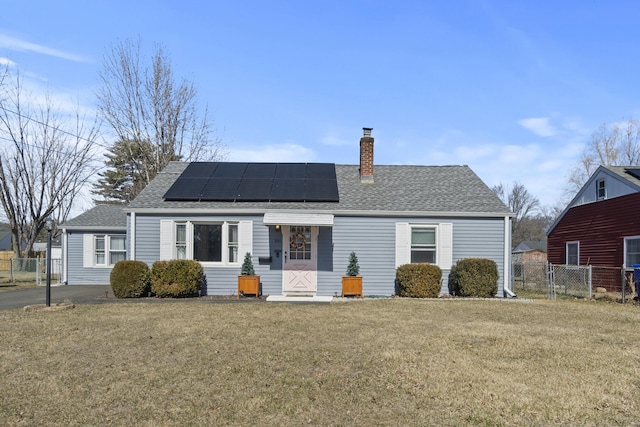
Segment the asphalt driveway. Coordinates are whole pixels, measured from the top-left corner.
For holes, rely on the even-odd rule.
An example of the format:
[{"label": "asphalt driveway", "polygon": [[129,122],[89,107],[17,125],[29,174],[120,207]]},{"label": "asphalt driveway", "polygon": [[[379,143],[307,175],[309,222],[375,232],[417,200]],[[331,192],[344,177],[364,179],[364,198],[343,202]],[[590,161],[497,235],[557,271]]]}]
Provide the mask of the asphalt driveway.
[{"label": "asphalt driveway", "polygon": [[[131,303],[161,303],[184,302],[208,302],[231,303],[247,303],[263,301],[262,298],[209,297],[202,297],[178,299],[166,298],[135,298],[119,299],[115,298],[109,285],[68,285],[64,286],[51,286],[51,305],[69,301],[76,304]],[[46,303],[46,286],[36,288],[20,289],[0,292],[0,310],[20,309],[26,306]]]}]

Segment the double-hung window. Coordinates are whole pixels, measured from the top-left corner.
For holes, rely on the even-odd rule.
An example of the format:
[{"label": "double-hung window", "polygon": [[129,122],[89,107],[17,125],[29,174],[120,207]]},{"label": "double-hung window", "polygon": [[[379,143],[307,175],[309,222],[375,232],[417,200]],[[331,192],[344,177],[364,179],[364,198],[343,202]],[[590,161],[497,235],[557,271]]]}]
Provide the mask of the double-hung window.
[{"label": "double-hung window", "polygon": [[635,237],[629,237],[625,238],[625,266],[630,267],[635,264],[640,264],[640,235]]},{"label": "double-hung window", "polygon": [[85,258],[83,264],[86,267],[94,267],[92,266],[105,267],[112,266],[118,262],[126,259],[126,235],[91,235],[87,234],[84,241],[85,249],[84,247]]},{"label": "double-hung window", "polygon": [[436,264],[436,227],[411,227],[411,263],[429,263]]},{"label": "double-hung window", "polygon": [[596,200],[602,200],[606,198],[606,193],[605,180],[603,179],[599,179],[601,180],[596,180]]},{"label": "double-hung window", "polygon": [[566,242],[566,265],[579,265],[579,242]]},{"label": "double-hung window", "polygon": [[452,246],[453,240],[453,224],[444,222],[440,223],[417,223],[397,222],[395,239],[396,249],[395,255],[396,261],[396,267],[410,263],[429,263],[437,265],[444,270],[449,270],[453,263],[453,257]]}]

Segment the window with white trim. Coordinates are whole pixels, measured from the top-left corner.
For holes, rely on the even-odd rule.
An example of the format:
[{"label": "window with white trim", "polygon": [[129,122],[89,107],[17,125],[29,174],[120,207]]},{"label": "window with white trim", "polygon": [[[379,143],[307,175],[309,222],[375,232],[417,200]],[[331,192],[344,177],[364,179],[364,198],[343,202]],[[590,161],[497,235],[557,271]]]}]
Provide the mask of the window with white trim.
[{"label": "window with white trim", "polygon": [[112,266],[118,262],[126,259],[126,235],[95,235],[86,243],[90,243],[90,247],[86,250],[92,254],[92,261],[84,266]]},{"label": "window with white trim", "polygon": [[625,266],[630,267],[635,264],[640,264],[640,236],[636,236],[634,237],[627,237],[624,239],[625,249]]},{"label": "window with white trim", "polygon": [[579,265],[579,242],[566,242],[566,265]]},{"label": "window with white trim", "polygon": [[[187,221],[175,222],[164,219],[161,223],[161,259],[191,259],[212,265],[235,265],[240,262],[239,257],[241,245],[240,223],[250,224],[250,221]],[[251,252],[250,244],[245,246],[243,250]],[[245,233],[251,233],[251,227],[247,225]]]},{"label": "window with white trim", "polygon": [[601,180],[596,180],[596,200],[602,200],[606,198],[606,193],[605,180],[603,179],[599,179]]},{"label": "window with white trim", "polygon": [[413,226],[411,229],[411,263],[428,263],[435,264],[437,259],[436,254],[436,227],[429,227]]},{"label": "window with white trim", "polygon": [[449,270],[453,263],[453,223],[409,223],[397,222],[396,227],[396,267],[410,263],[422,263],[427,262],[437,265],[444,270]]}]

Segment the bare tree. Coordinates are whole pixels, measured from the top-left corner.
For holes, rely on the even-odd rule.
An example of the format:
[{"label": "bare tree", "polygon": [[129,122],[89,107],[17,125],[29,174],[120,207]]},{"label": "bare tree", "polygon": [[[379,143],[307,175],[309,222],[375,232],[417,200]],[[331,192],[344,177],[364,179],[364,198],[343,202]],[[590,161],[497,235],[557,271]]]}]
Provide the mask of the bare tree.
[{"label": "bare tree", "polygon": [[[97,93],[99,111],[117,137],[118,141],[126,141],[130,150],[129,157],[136,157],[141,167],[138,178],[143,184],[142,189],[172,160],[214,160],[224,158],[226,154],[220,140],[212,137],[213,132],[206,108],[200,112],[197,102],[197,92],[193,83],[185,79],[177,82],[171,64],[162,46],[157,46],[148,63],[143,59],[140,41],[124,40],[114,45],[104,58],[102,70],[99,75],[102,83]],[[101,188],[97,186],[94,193],[102,194]]]},{"label": "bare tree", "polygon": [[77,113],[72,120],[74,124],[69,126],[48,95],[43,102],[38,102],[25,90],[19,72],[12,73],[7,66],[3,72],[3,78],[0,82],[0,137],[3,143],[0,147],[0,200],[6,217],[11,227],[13,251],[16,258],[21,257],[21,247],[30,254],[39,234],[50,217],[56,225],[66,220],[79,193],[90,177],[95,173],[93,148],[97,130],[95,125],[85,129],[84,119]]},{"label": "bare tree", "polygon": [[540,209],[539,200],[530,193],[523,184],[516,181],[510,186],[501,183],[493,187],[492,190],[507,206],[515,215],[512,224],[512,247],[524,240],[540,240],[536,237],[544,235],[543,228],[544,221],[540,218],[534,221],[536,211]]},{"label": "bare tree", "polygon": [[571,171],[568,179],[567,196],[573,197],[582,187],[600,165],[610,166],[621,165],[640,165],[640,122],[630,117],[625,121],[609,125],[605,123],[593,132],[590,139],[577,163]]}]

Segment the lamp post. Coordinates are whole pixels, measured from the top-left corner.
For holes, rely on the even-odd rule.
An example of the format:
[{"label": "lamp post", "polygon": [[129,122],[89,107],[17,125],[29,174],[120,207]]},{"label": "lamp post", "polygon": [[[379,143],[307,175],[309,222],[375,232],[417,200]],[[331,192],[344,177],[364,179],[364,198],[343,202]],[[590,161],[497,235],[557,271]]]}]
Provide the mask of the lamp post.
[{"label": "lamp post", "polygon": [[46,264],[46,306],[50,308],[51,298],[51,256],[52,236],[52,232],[53,222],[50,217],[46,221],[46,226],[48,235],[47,238]]}]

